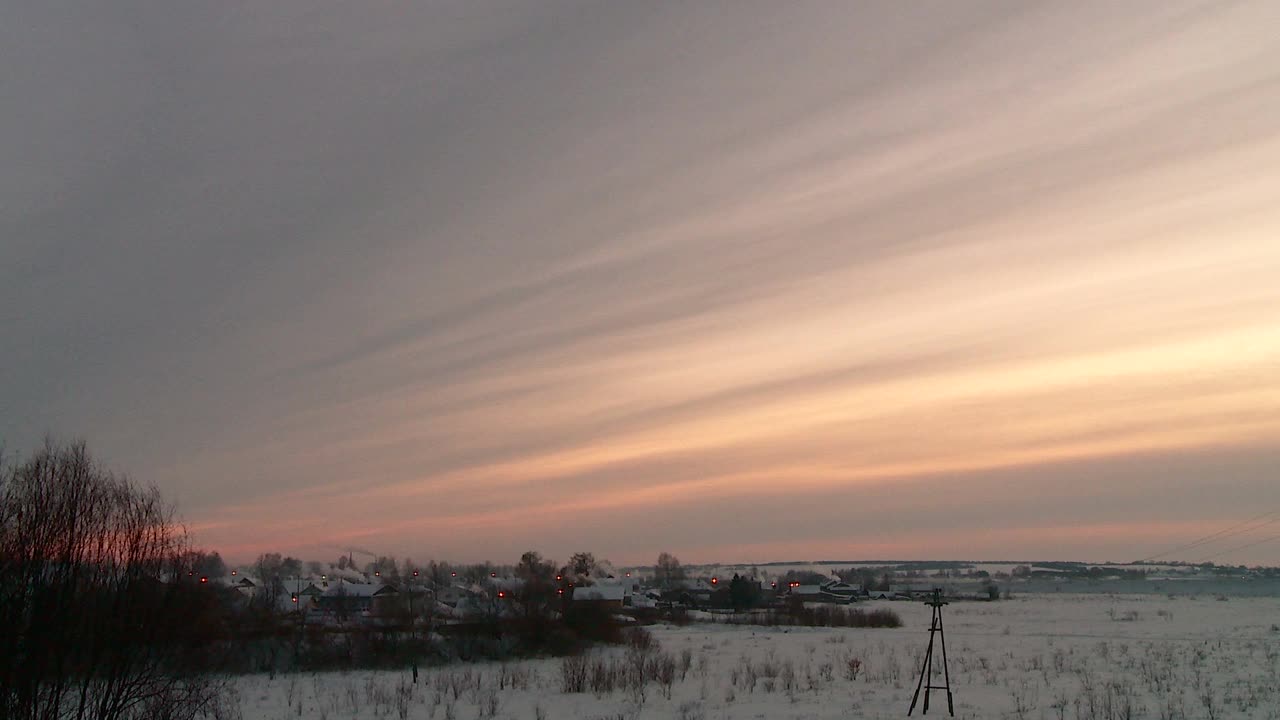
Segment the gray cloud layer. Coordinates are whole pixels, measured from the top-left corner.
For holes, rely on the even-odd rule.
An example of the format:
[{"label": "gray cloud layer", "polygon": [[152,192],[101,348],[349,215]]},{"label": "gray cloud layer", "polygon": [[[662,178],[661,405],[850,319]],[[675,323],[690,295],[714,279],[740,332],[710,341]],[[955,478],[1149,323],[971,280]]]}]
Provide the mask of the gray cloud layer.
[{"label": "gray cloud layer", "polygon": [[[621,557],[634,550],[609,530],[631,507],[664,508],[664,533],[687,557],[732,546],[736,529],[679,506],[704,483],[725,483],[705,501],[779,527],[822,526],[836,505],[878,498],[848,511],[875,536],[763,533],[755,553],[852,548],[886,535],[869,521],[894,506],[893,527],[942,524],[884,488],[947,490],[947,467],[967,478],[955,498],[983,528],[1011,490],[982,476],[980,467],[1029,483],[1012,509],[1046,527],[1084,528],[1116,519],[1089,506],[1126,507],[1152,528],[1101,546],[1047,540],[1027,552],[1105,552],[1184,536],[1277,499],[1262,470],[1275,455],[1280,398],[1250,389],[1279,385],[1275,171],[1280,155],[1280,53],[1271,36],[1280,12],[1273,3],[957,3],[759,4],[310,2],[15,4],[0,10],[0,334],[0,440],[24,448],[47,430],[84,435],[111,462],[164,487],[214,544],[323,546],[327,535],[387,529],[376,541],[398,551],[505,556],[531,545],[562,554],[581,544]],[[1115,482],[1092,480],[1097,462],[1143,487],[1159,486],[1174,460],[1203,449],[1242,467],[1235,494],[1203,498],[1214,464],[1193,464],[1157,503],[1120,502]],[[464,528],[529,507],[582,501],[595,518],[574,535],[508,519],[501,537]],[[1077,510],[1043,496],[1043,477],[1087,479]],[[259,527],[287,502],[306,511],[286,532]],[[776,498],[769,475],[805,483],[806,491]]]}]

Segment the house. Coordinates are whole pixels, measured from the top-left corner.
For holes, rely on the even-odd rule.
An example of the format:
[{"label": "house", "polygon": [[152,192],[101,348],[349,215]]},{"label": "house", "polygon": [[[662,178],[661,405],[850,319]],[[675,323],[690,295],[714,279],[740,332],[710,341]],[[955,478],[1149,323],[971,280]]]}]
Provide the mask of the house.
[{"label": "house", "polygon": [[343,582],[330,585],[317,599],[318,610],[342,619],[352,616],[386,616],[394,614],[400,608],[400,593],[394,586],[383,584]]},{"label": "house", "polygon": [[820,599],[831,602],[848,603],[863,595],[863,587],[849,584],[837,579],[827,581],[820,586]]},{"label": "house", "polygon": [[291,601],[296,598],[296,608],[303,611],[311,611],[320,607],[319,599],[323,596],[324,591],[309,581],[305,588],[296,591],[291,594]]},{"label": "house", "polygon": [[672,589],[661,590],[661,599],[663,603],[671,603],[691,607],[705,607],[711,605],[714,593],[718,590],[719,582],[714,584],[702,578],[687,578],[674,582]]},{"label": "house", "polygon": [[619,584],[600,584],[602,585],[582,586],[573,588],[572,601],[575,605],[589,605],[611,609],[622,609],[627,595],[627,587]]},{"label": "house", "polygon": [[522,590],[526,583],[523,578],[501,577],[489,579],[486,584],[492,592],[502,592],[508,594],[515,594]]},{"label": "house", "polygon": [[258,590],[258,584],[254,581],[247,577],[241,577],[238,581],[231,585],[246,598],[253,598],[256,594]]},{"label": "house", "polygon": [[459,602],[478,594],[478,590],[467,586],[456,583],[440,589],[436,593],[436,600],[450,606],[456,606]]},{"label": "house", "polygon": [[821,601],[822,585],[795,585],[790,588],[790,597],[797,598],[807,601]]},{"label": "house", "polygon": [[633,592],[624,598],[624,604],[634,608],[657,608],[657,600],[649,594],[638,592]]}]

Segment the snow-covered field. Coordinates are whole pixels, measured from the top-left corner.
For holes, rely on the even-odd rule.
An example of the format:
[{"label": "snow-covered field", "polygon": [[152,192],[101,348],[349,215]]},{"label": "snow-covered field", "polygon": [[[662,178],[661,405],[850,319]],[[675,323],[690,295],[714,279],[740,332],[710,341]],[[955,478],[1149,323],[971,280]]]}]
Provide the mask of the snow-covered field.
[{"label": "snow-covered field", "polygon": [[[675,667],[667,685],[660,678],[601,691],[565,692],[565,660],[547,659],[424,668],[416,686],[408,672],[362,672],[242,677],[234,681],[245,719],[429,718],[435,720],[486,718],[681,718],[905,718],[928,639],[930,608],[915,602],[882,603],[901,614],[905,627],[894,629],[769,628],[700,624],[649,628],[661,647],[650,651],[649,659],[669,657]],[[1280,599],[1140,595],[1029,594],[993,603],[953,603],[944,609],[948,656],[957,718],[1280,718]],[[589,673],[633,667],[636,650],[608,648],[591,652],[585,660]],[[946,716],[945,694],[934,690],[929,716]]]}]

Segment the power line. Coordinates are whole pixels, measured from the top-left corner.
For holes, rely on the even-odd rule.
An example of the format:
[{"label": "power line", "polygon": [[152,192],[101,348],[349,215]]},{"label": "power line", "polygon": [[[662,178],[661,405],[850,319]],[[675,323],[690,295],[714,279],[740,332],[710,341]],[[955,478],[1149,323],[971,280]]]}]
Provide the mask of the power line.
[{"label": "power line", "polygon": [[1225,550],[1205,558],[1199,562],[1204,562],[1221,556],[1227,554],[1276,540],[1280,540],[1280,534],[1257,540]]},{"label": "power line", "polygon": [[1275,517],[1255,525],[1257,523],[1279,513],[1280,509],[1274,509],[1254,517],[1174,548],[1145,558],[1138,562],[1146,562],[1180,552],[1216,542],[1264,527],[1275,522],[1280,521],[1280,517]]}]

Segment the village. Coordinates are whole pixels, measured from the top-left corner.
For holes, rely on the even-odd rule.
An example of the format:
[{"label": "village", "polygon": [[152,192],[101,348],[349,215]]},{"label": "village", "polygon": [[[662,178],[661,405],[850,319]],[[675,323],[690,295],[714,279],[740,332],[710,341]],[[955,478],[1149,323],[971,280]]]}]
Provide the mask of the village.
[{"label": "village", "polygon": [[[545,590],[554,589],[556,600],[565,608],[593,607],[631,618],[656,618],[689,611],[724,612],[786,608],[789,603],[825,603],[845,605],[865,600],[901,600],[922,599],[940,585],[926,582],[894,584],[884,589],[870,589],[832,577],[821,582],[769,581],[735,575],[724,580],[717,576],[686,578],[658,584],[653,576],[625,571],[621,576],[607,575],[599,578],[557,574],[549,587],[524,578],[492,571],[486,578],[468,579],[451,570],[447,583],[432,582],[417,570],[396,579],[384,579],[380,570],[367,573],[341,572],[264,580],[235,570],[211,583],[232,589],[245,604],[265,604],[282,615],[310,624],[335,625],[354,623],[389,624],[415,618],[428,618],[437,623],[518,616],[532,585],[538,584]],[[996,599],[989,591],[969,587],[969,599]]]},{"label": "village", "polygon": [[649,621],[682,617],[689,612],[715,614],[786,609],[799,603],[847,605],[869,600],[892,601],[924,600],[937,588],[951,600],[991,601],[1018,591],[1050,591],[1065,588],[1072,592],[1105,591],[1137,584],[1156,592],[1196,588],[1199,581],[1247,583],[1272,579],[1265,569],[1204,565],[1088,565],[1080,563],[1006,564],[957,563],[877,565],[828,569],[819,564],[759,568],[752,566],[674,566],[663,569],[662,565],[615,568],[606,561],[597,565],[589,553],[581,553],[574,562],[555,570],[536,556],[517,566],[435,564],[422,568],[383,557],[356,571],[354,563],[324,565],[312,562],[305,571],[297,561],[282,563],[299,571],[292,574],[255,572],[262,564],[233,569],[218,577],[202,576],[199,581],[234,591],[237,602],[268,608],[278,615],[311,625],[389,624],[428,619],[436,625],[520,616],[532,595],[543,595],[545,607],[555,613],[579,607],[606,610],[626,621]]},{"label": "village", "polygon": [[[232,598],[308,625],[339,626],[354,623],[390,625],[427,620],[437,625],[520,616],[533,595],[543,596],[545,607],[553,613],[578,608],[605,610],[626,621],[651,621],[685,616],[688,612],[717,614],[784,609],[797,604],[847,605],[869,600],[922,600],[938,588],[951,599],[982,601],[999,599],[1001,590],[983,570],[943,571],[849,569],[823,574],[812,569],[771,571],[752,568],[723,574],[679,567],[664,574],[660,566],[617,569],[607,563],[562,567],[552,573],[550,563],[532,571],[529,561],[517,567],[435,565],[423,569],[382,558],[357,571],[352,564],[320,566],[314,562],[306,572],[262,574],[252,566],[233,569],[220,577],[200,577],[201,582],[235,591]],[[998,573],[1006,584],[1014,576]],[[1032,575],[1018,567],[1022,580]],[[855,576],[865,581],[847,581]]]}]

